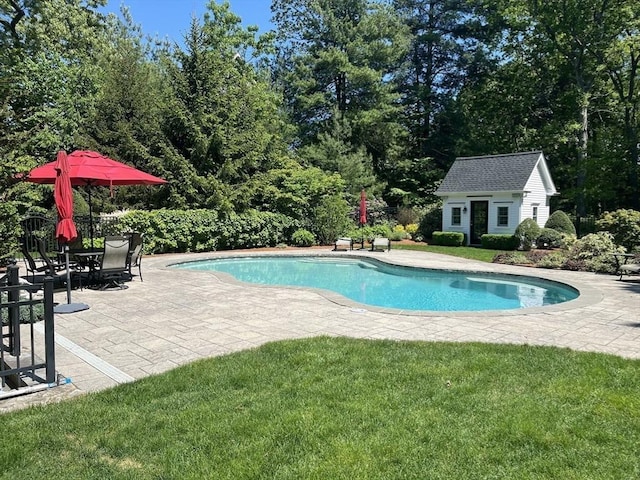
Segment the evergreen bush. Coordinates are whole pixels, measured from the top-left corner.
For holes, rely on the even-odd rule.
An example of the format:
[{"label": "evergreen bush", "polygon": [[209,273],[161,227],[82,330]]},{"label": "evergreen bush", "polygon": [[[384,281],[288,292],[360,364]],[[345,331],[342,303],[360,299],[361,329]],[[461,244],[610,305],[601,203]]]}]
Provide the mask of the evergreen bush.
[{"label": "evergreen bush", "polygon": [[503,234],[485,234],[481,236],[481,240],[482,248],[498,250],[514,250],[518,248],[519,244],[519,240],[515,235]]},{"label": "evergreen bush", "polygon": [[300,247],[308,247],[314,245],[315,241],[315,236],[309,231],[305,229],[298,229],[293,233],[292,238],[292,245]]},{"label": "evergreen bush", "polygon": [[420,220],[416,234],[413,238],[419,237],[426,240],[431,239],[434,232],[439,231],[442,227],[442,206],[439,204],[434,204],[427,207],[424,214]]},{"label": "evergreen bush", "polygon": [[323,198],[313,212],[312,230],[321,245],[325,245],[332,244],[338,237],[343,236],[353,222],[349,218],[350,209],[348,204],[340,195],[332,195]]},{"label": "evergreen bush", "polygon": [[563,239],[563,234],[558,231],[554,229],[545,227],[543,228],[535,241],[537,248],[558,248],[562,246],[564,242]]},{"label": "evergreen bush", "polygon": [[464,245],[464,234],[460,232],[433,232],[431,242],[433,245],[450,246],[460,246]]},{"label": "evergreen bush", "polygon": [[537,223],[531,218],[527,218],[522,221],[518,226],[515,231],[515,236],[520,240],[520,249],[527,251],[531,249],[535,241],[540,234],[541,230]]},{"label": "evergreen bush", "polygon": [[559,210],[555,210],[549,217],[546,222],[544,226],[546,228],[552,229],[562,234],[569,235],[576,235],[576,230],[574,225],[569,216],[564,212]]}]

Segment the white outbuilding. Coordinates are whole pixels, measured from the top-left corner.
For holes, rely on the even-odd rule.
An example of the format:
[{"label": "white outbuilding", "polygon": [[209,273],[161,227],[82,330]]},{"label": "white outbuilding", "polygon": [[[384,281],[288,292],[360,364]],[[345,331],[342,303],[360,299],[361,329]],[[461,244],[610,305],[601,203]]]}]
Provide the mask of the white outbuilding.
[{"label": "white outbuilding", "polygon": [[448,172],[436,193],[443,201],[443,231],[464,233],[468,245],[480,245],[480,239],[483,234],[513,234],[517,226],[526,218],[531,218],[542,228],[550,214],[549,199],[558,194],[542,151],[533,151],[495,155],[457,158]]}]

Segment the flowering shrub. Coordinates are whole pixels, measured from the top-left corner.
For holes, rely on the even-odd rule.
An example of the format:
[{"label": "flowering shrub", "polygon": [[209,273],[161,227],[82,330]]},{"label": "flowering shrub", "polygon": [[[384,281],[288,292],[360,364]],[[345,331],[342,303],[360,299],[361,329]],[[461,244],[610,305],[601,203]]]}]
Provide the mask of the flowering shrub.
[{"label": "flowering shrub", "polygon": [[635,247],[640,247],[640,212],[629,209],[620,209],[613,212],[605,212],[600,219],[595,222],[598,229],[607,231],[611,233],[616,243],[623,246],[630,252]]},{"label": "flowering shrub", "polygon": [[624,248],[616,245],[612,234],[608,232],[597,232],[586,236],[576,241],[569,250],[567,260],[564,265],[566,268],[574,270],[586,270],[595,272],[610,273],[614,273],[616,268],[615,259],[611,253],[624,253]]}]

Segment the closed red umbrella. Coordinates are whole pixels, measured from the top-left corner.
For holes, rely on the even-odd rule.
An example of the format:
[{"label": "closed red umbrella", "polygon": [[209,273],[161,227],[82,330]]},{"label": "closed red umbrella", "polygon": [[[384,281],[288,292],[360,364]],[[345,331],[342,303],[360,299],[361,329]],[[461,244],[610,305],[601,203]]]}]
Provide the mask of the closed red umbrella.
[{"label": "closed red umbrella", "polygon": [[73,218],[73,193],[71,183],[69,176],[69,167],[67,155],[65,151],[59,151],[57,157],[55,168],[56,172],[56,177],[54,185],[54,199],[58,212],[58,222],[56,228],[56,237],[59,243],[66,244],[73,242],[77,237],[77,230]]},{"label": "closed red umbrella", "polygon": [[56,176],[54,184],[54,199],[58,213],[58,222],[56,228],[56,237],[59,243],[64,244],[64,248],[66,268],[67,298],[67,304],[58,305],[54,308],[54,312],[59,313],[72,313],[88,309],[89,305],[82,303],[71,303],[71,278],[69,260],[69,249],[68,244],[77,238],[77,230],[73,218],[73,192],[69,175],[69,167],[67,155],[65,151],[59,151],[55,165]]},{"label": "closed red umbrella", "polygon": [[366,194],[365,189],[363,189],[362,188],[360,197],[359,218],[359,222],[361,226],[365,225],[367,222],[367,215]]}]

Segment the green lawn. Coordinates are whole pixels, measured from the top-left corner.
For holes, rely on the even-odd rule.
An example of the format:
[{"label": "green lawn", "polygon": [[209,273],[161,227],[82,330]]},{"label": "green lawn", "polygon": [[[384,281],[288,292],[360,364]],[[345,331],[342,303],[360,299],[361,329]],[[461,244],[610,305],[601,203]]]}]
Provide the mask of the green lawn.
[{"label": "green lawn", "polygon": [[393,249],[399,249],[421,251],[444,254],[475,260],[487,262],[491,262],[496,255],[505,252],[496,250],[491,250],[474,247],[457,247],[430,245],[422,243],[410,244],[411,243],[398,244],[394,243],[392,246]]},{"label": "green lawn", "polygon": [[198,362],[163,374],[56,405],[33,408],[1,416],[0,478],[15,479],[385,479],[628,479],[640,477],[640,361],[546,347],[353,340],[322,338],[271,343],[258,349]]}]

